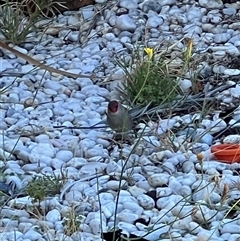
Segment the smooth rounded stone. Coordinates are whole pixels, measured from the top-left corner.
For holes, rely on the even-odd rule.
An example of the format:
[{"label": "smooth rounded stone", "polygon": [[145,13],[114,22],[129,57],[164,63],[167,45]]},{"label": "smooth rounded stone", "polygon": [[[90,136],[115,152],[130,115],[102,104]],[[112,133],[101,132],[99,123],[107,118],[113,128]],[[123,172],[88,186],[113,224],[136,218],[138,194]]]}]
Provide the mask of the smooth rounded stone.
[{"label": "smooth rounded stone", "polygon": [[120,41],[122,44],[131,43],[131,38],[126,36],[124,38],[123,36],[120,40]]},{"label": "smooth rounded stone", "polygon": [[42,170],[44,168],[48,166],[44,163],[32,163],[30,164],[26,164],[22,166],[22,170],[24,170],[26,172],[34,171],[38,170]]},{"label": "smooth rounded stone", "polygon": [[56,152],[53,146],[51,145],[53,144],[47,143],[39,143],[38,145],[31,150],[31,155],[40,155],[50,157],[54,157]]},{"label": "smooth rounded stone", "polygon": [[169,182],[168,187],[172,189],[174,191],[172,192],[179,193],[182,186],[182,185],[179,181],[178,179],[173,176],[171,176],[169,180]]},{"label": "smooth rounded stone", "polygon": [[45,134],[41,134],[35,137],[35,141],[38,143],[43,143],[41,142],[49,143],[50,141],[49,140],[49,136]]},{"label": "smooth rounded stone", "polygon": [[233,103],[233,98],[231,97],[225,97],[222,99],[223,103],[228,104]]},{"label": "smooth rounded stone", "polygon": [[210,134],[205,131],[207,130],[201,129],[200,128],[196,130],[196,134],[195,132],[193,138],[192,136],[193,140],[197,141],[196,140],[200,143],[205,143],[209,145],[209,146],[211,145],[213,140],[213,136]]},{"label": "smooth rounded stone", "polygon": [[195,170],[202,171],[200,170],[204,171],[208,171],[207,170],[212,168],[213,169],[223,171],[221,170],[227,169],[227,164],[223,163],[218,163],[220,162],[216,161],[211,160],[210,162],[203,162],[202,164],[196,163],[195,168],[197,169]]},{"label": "smooth rounded stone", "polygon": [[[150,233],[149,231],[145,233],[147,235],[143,237],[147,240],[158,240],[159,238],[160,237],[167,233],[168,233],[171,228],[169,225],[163,224],[158,224],[154,225],[154,231],[153,229]],[[146,231],[146,226],[145,229]]]},{"label": "smooth rounded stone", "polygon": [[32,223],[34,225],[38,223],[40,221],[42,221],[36,218],[23,217],[25,216],[22,217],[19,217],[19,223],[25,222],[30,223]]},{"label": "smooth rounded stone", "polygon": [[[4,172],[6,175],[9,171],[9,174],[15,172],[13,173],[18,174],[20,175],[24,174],[24,172],[20,166],[21,165],[19,165],[16,163],[8,163],[8,164],[3,166],[8,167]],[[7,179],[9,178],[8,176]]]},{"label": "smooth rounded stone", "polygon": [[162,164],[162,169],[166,172],[170,174],[172,174],[176,172],[177,170],[175,164],[171,162],[171,159],[170,159],[166,161]]},{"label": "smooth rounded stone", "polygon": [[155,201],[150,197],[148,195],[142,194],[143,195],[139,195],[137,198],[139,205],[145,209],[150,210],[153,208],[154,208],[155,204]]},{"label": "smooth rounded stone", "polygon": [[67,178],[71,179],[76,180],[80,178],[82,178],[79,173],[77,169],[73,167],[66,167],[68,168],[54,170],[53,172],[53,176],[54,175],[60,178]]},{"label": "smooth rounded stone", "polygon": [[179,84],[180,87],[184,93],[189,93],[190,89],[192,86],[192,82],[188,79],[181,79],[178,84]]},{"label": "smooth rounded stone", "polygon": [[147,191],[152,187],[150,186],[148,181],[146,180],[142,180],[144,181],[138,181],[136,184],[136,186]]},{"label": "smooth rounded stone", "polygon": [[96,3],[102,4],[107,2],[107,0],[95,0]]},{"label": "smooth rounded stone", "polygon": [[175,229],[186,230],[187,227],[189,222],[193,221],[192,220],[191,215],[190,217],[189,212],[186,216],[181,218],[180,220],[178,217],[176,221],[176,217],[171,217],[169,220],[170,223],[173,222],[172,228]]},{"label": "smooth rounded stone", "polygon": [[21,160],[25,162],[26,162],[30,161],[28,160],[29,152],[23,149],[21,150],[20,148],[19,150],[15,150],[14,153],[16,156],[17,154],[17,157]]},{"label": "smooth rounded stone", "polygon": [[54,209],[52,210],[50,210],[46,215],[46,221],[48,221],[54,223],[61,220],[61,215],[59,211],[60,210]]},{"label": "smooth rounded stone", "polygon": [[100,214],[99,210],[98,212],[89,212],[87,215],[86,219],[84,221],[85,224],[89,224],[91,220],[96,219],[101,219],[102,217],[102,220],[106,223],[107,221],[105,216],[101,214]]},{"label": "smooth rounded stone", "polygon": [[113,172],[120,173],[121,173],[122,169],[122,166],[118,165],[115,161],[110,161],[107,165],[105,172],[106,170],[106,174],[109,174]]},{"label": "smooth rounded stone", "polygon": [[40,202],[40,205],[42,209],[47,209],[52,208],[53,210],[56,206],[57,208],[61,207],[61,206],[60,202],[59,202],[57,197],[55,197],[53,198],[44,200]]},{"label": "smooth rounded stone", "polygon": [[[225,240],[232,241],[237,241],[239,238],[239,234],[235,234],[229,235],[229,233],[227,233],[220,236]],[[226,236],[227,237],[224,236],[225,234]]]},{"label": "smooth rounded stone", "polygon": [[117,214],[117,219],[118,217],[119,221],[127,222],[128,223],[132,223],[133,225],[134,221],[136,221],[139,217],[140,216],[134,213],[131,213],[131,211],[126,209],[125,209],[123,210]]},{"label": "smooth rounded stone", "polygon": [[187,217],[189,214],[190,213],[192,212],[192,207],[188,205],[183,205],[185,206],[180,205],[176,205],[171,211],[172,215],[181,219],[182,218]]},{"label": "smooth rounded stone", "polygon": [[173,192],[171,188],[167,187],[157,187],[156,190],[156,196],[157,198],[162,197],[170,196],[172,193]]},{"label": "smooth rounded stone", "polygon": [[228,16],[235,15],[237,11],[236,8],[232,7],[227,7],[229,8],[225,8],[221,11],[223,11],[224,15],[230,15]]},{"label": "smooth rounded stone", "polygon": [[18,227],[18,221],[16,220],[12,220],[8,218],[2,218],[1,221],[2,226],[6,227],[9,226],[14,227]]},{"label": "smooth rounded stone", "polygon": [[57,158],[53,158],[51,162],[51,165],[55,170],[60,169],[65,167],[65,162]]},{"label": "smooth rounded stone", "polygon": [[18,230],[24,233],[25,233],[33,227],[33,224],[29,222],[21,222],[20,224],[19,222],[18,229]]},{"label": "smooth rounded stone", "polygon": [[13,69],[13,65],[11,64],[9,60],[5,59],[1,59],[1,71],[5,71],[7,69]]},{"label": "smooth rounded stone", "polygon": [[7,185],[9,185],[11,189],[16,189],[16,188],[20,190],[27,184],[27,182],[23,183],[23,179],[22,181],[18,176],[8,175],[10,176],[6,176],[6,181],[5,181]]},{"label": "smooth rounded stone", "polygon": [[57,117],[57,121],[61,122],[61,123],[69,121],[67,122],[73,122],[75,118],[76,117],[72,114],[66,114],[62,116],[58,118]]},{"label": "smooth rounded stone", "polygon": [[153,0],[149,0],[147,1],[143,1],[143,2],[139,4],[139,6],[142,10],[144,13],[148,13],[149,11],[153,11],[159,13],[160,13],[160,12],[162,8],[159,2]]},{"label": "smooth rounded stone", "polygon": [[236,135],[238,134],[234,135],[230,135],[226,137],[223,139],[223,143],[228,143],[229,144],[236,143],[240,143],[240,135]]},{"label": "smooth rounded stone", "polygon": [[226,69],[226,67],[221,65],[215,65],[214,67],[213,65],[212,71],[215,73],[219,74],[223,74]]},{"label": "smooth rounded stone", "polygon": [[130,192],[132,196],[136,198],[138,198],[138,196],[143,194],[146,193],[146,190],[143,189],[136,186],[132,186],[128,188],[129,194]]},{"label": "smooth rounded stone", "polygon": [[169,181],[170,175],[168,174],[161,173],[157,173],[152,175],[148,178],[148,182],[150,186],[154,187],[158,187],[167,185]]},{"label": "smooth rounded stone", "polygon": [[187,12],[187,18],[189,22],[195,21],[199,21],[202,17],[203,13],[202,13],[200,8],[198,7],[193,6],[193,7],[190,8]]},{"label": "smooth rounded stone", "polygon": [[222,9],[224,6],[222,1],[221,0],[217,1],[213,0],[199,0],[199,5],[207,9]]},{"label": "smooth rounded stone", "polygon": [[[86,240],[102,241],[102,239],[99,234],[97,235],[93,235],[95,234],[79,231],[76,232],[71,235],[72,240],[75,241],[85,240],[88,241]],[[65,234],[61,234],[61,239],[58,238],[58,240],[62,240],[62,241],[64,240],[66,236]],[[99,0],[94,1],[97,3],[98,2],[102,2],[102,0],[101,1]]]},{"label": "smooth rounded stone", "polygon": [[100,144],[101,145],[105,148],[109,147],[110,146],[110,142],[104,139],[100,138],[99,137],[96,141],[96,144]]},{"label": "smooth rounded stone", "polygon": [[231,34],[229,33],[218,33],[220,34],[215,34],[214,37],[214,42],[217,43],[224,43],[229,42],[227,41],[231,38]]},{"label": "smooth rounded stone", "polygon": [[[210,23],[217,24],[219,24],[222,20],[222,15],[217,11],[219,10],[212,10],[206,15],[208,16],[206,16]],[[216,33],[218,33],[214,31],[216,30],[212,30]]]},{"label": "smooth rounded stone", "polygon": [[46,95],[46,97],[58,96],[56,95],[58,94],[57,91],[50,89],[46,89],[48,88],[44,89],[43,91]]},{"label": "smooth rounded stone", "polygon": [[[220,202],[221,201],[221,197],[218,193],[214,192],[211,193],[211,196],[209,196],[209,192],[210,188],[214,189],[214,187],[210,187],[213,185],[209,184],[205,188],[200,190],[200,188],[198,188],[198,190],[192,195],[192,199],[197,202],[197,201],[201,201],[204,200],[208,203],[216,204]],[[193,186],[192,189],[194,189]]]},{"label": "smooth rounded stone", "polygon": [[127,202],[127,201],[123,203],[124,210],[125,209],[127,209],[132,211],[132,213],[134,213],[140,216],[143,212],[145,210],[136,203],[132,202]]},{"label": "smooth rounded stone", "polygon": [[106,188],[112,190],[119,190],[119,188],[121,188],[126,189],[128,185],[128,183],[124,180],[121,181],[121,182],[114,180],[112,180],[106,183]]},{"label": "smooth rounded stone", "polygon": [[149,219],[150,217],[150,222],[151,224],[162,223],[167,223],[172,215],[170,214],[172,213],[168,211],[170,210],[165,209],[161,209],[159,212],[156,208],[157,212],[152,212],[150,215],[145,213],[149,211],[150,210],[144,211],[144,213]]},{"label": "smooth rounded stone", "polygon": [[63,222],[62,221],[58,221],[54,223],[55,229],[57,232],[65,230],[64,229]]},{"label": "smooth rounded stone", "polygon": [[112,41],[116,39],[116,36],[112,33],[107,33],[102,36],[108,40],[108,41]]},{"label": "smooth rounded stone", "polygon": [[100,185],[98,186],[103,186],[105,184],[109,181],[110,177],[109,175],[105,175],[98,177],[91,180],[90,180],[89,184],[91,185],[89,186],[92,186],[96,184]]},{"label": "smooth rounded stone", "polygon": [[73,153],[71,151],[65,150],[61,150],[56,153],[56,158],[60,159],[61,160],[66,163],[67,162],[71,159],[73,158]]},{"label": "smooth rounded stone", "polygon": [[103,206],[110,202],[112,202],[114,200],[114,196],[110,193],[99,193],[97,198],[98,202],[101,202],[99,203]]},{"label": "smooth rounded stone", "polygon": [[27,50],[16,45],[10,44],[9,43],[9,47],[10,47],[26,55],[27,53],[28,55],[28,51]]},{"label": "smooth rounded stone", "polygon": [[90,227],[93,234],[96,235],[102,233],[100,232],[105,232],[107,231],[107,227],[105,222],[100,219],[92,219],[89,223],[89,227]]},{"label": "smooth rounded stone", "polygon": [[225,71],[224,69],[224,74],[227,75],[233,76],[238,75],[240,74],[240,70],[238,69],[226,69]]},{"label": "smooth rounded stone", "polygon": [[0,212],[3,217],[8,218],[12,218],[13,216],[22,217],[30,218],[30,217],[29,213],[24,210],[20,210],[10,209],[3,208]]},{"label": "smooth rounded stone", "polygon": [[[191,34],[197,37],[197,36],[202,34],[202,27],[197,25],[196,24],[196,23],[192,24],[189,24],[185,26],[184,26],[183,30],[187,37],[188,36]],[[199,35],[196,35],[197,34]]]},{"label": "smooth rounded stone", "polygon": [[169,197],[162,197],[157,200],[156,204],[159,210],[164,209],[164,208],[167,209],[171,210],[172,208],[176,206],[176,203],[179,203],[183,198],[179,195],[172,195]]},{"label": "smooth rounded stone", "polygon": [[81,181],[83,182],[76,181],[74,185],[71,186],[70,190],[73,191],[77,191],[82,192],[86,189],[90,187],[89,183],[87,182]]},{"label": "smooth rounded stone", "polygon": [[186,14],[181,14],[180,12],[180,14],[173,16],[175,17],[177,22],[172,23],[169,27],[170,32],[171,31],[175,31],[180,32],[182,31],[182,26],[178,26],[180,25],[176,23],[178,22],[185,25],[186,23],[187,25],[188,21]]},{"label": "smooth rounded stone", "polygon": [[26,149],[23,144],[22,140],[12,139],[13,140],[8,139],[10,140],[4,138],[3,142],[1,143],[5,144],[3,146],[4,150],[11,153],[14,150],[20,150],[24,149],[22,150]]},{"label": "smooth rounded stone", "polygon": [[236,47],[230,43],[231,38],[228,43],[226,43],[222,46],[210,46],[209,49],[210,49],[214,52],[221,51],[223,51],[231,55],[238,56],[240,55],[240,53],[237,47]]},{"label": "smooth rounded stone", "polygon": [[149,18],[148,19],[146,25],[146,27],[151,29],[152,28],[156,28],[162,24],[163,24],[163,18],[157,16],[153,16]]},{"label": "smooth rounded stone", "polygon": [[202,229],[202,227],[200,227],[198,223],[194,222],[189,222],[187,225],[187,230],[190,230],[188,231],[194,234],[198,234]]},{"label": "smooth rounded stone", "polygon": [[79,228],[82,232],[86,232],[91,233],[91,227],[90,229],[89,225],[83,224],[81,224],[80,223]]},{"label": "smooth rounded stone", "polygon": [[227,223],[221,228],[220,232],[223,233],[227,233],[236,234],[236,233],[240,234],[239,225],[237,224],[231,223]]},{"label": "smooth rounded stone", "polygon": [[123,15],[116,17],[116,21],[115,23],[116,27],[120,29],[120,30],[124,30],[132,32],[136,29],[137,26],[136,25],[132,18],[130,18],[127,14],[123,14]]},{"label": "smooth rounded stone", "polygon": [[187,197],[191,195],[192,193],[192,191],[190,187],[186,185],[183,185],[180,189],[179,194],[184,197]]},{"label": "smooth rounded stone", "polygon": [[84,140],[80,140],[79,145],[80,148],[83,149],[89,149],[96,145],[96,142],[92,140],[86,139],[82,139]]},{"label": "smooth rounded stone", "polygon": [[42,234],[41,234],[34,230],[31,229],[29,230],[25,233],[24,234],[24,239],[23,241],[25,241],[27,239],[32,240],[30,241],[35,241],[36,239],[36,241],[40,240],[41,237],[42,239]]},{"label": "smooth rounded stone", "polygon": [[88,176],[90,176],[97,173],[101,173],[106,169],[107,165],[108,164],[102,163],[89,163],[81,167],[81,169],[79,171],[80,174],[87,177]]},{"label": "smooth rounded stone", "polygon": [[130,1],[126,0],[122,0],[119,2],[119,6],[123,8],[125,8],[129,10],[133,9],[137,9],[138,5],[138,0],[132,0]]},{"label": "smooth rounded stone", "polygon": [[[238,85],[237,84],[235,88],[231,88],[230,91],[231,96],[235,98],[239,98],[240,94],[240,86]],[[240,71],[239,69],[238,71]]]},{"label": "smooth rounded stone", "polygon": [[132,232],[137,231],[137,227],[134,225],[127,222],[120,221],[117,225],[119,229],[120,229],[129,233],[134,233]]},{"label": "smooth rounded stone", "polygon": [[23,233],[20,232],[16,230],[12,230],[14,231],[7,231],[1,232],[1,241],[17,240],[22,241],[23,241]]},{"label": "smooth rounded stone", "polygon": [[76,14],[74,15],[70,15],[67,19],[67,24],[72,27],[80,27],[81,22],[80,17],[80,15]]},{"label": "smooth rounded stone", "polygon": [[190,161],[185,161],[182,165],[182,169],[184,173],[188,173],[196,171],[195,170],[195,166],[193,162],[189,160]]},{"label": "smooth rounded stone", "polygon": [[[109,42],[107,43],[107,47],[109,50],[113,50],[122,49],[123,47],[122,43],[121,43],[117,41],[118,42]],[[110,66],[110,63],[109,64]]]},{"label": "smooth rounded stone", "polygon": [[142,175],[138,173],[134,173],[132,176],[132,180],[135,182],[144,181],[146,181],[146,178]]},{"label": "smooth rounded stone", "polygon": [[10,93],[8,99],[10,101],[14,103],[18,103],[19,101],[19,95],[16,93]]},{"label": "smooth rounded stone", "polygon": [[217,231],[217,229],[213,230],[208,230],[204,229],[197,234],[197,238],[200,240],[204,240],[219,241],[223,241],[223,239],[222,239],[216,235]]},{"label": "smooth rounded stone", "polygon": [[83,197],[81,192],[74,190],[73,191],[69,191],[65,196],[65,200],[69,202],[70,203],[79,202],[79,199],[80,201]]},{"label": "smooth rounded stone", "polygon": [[140,169],[140,173],[142,174],[147,173],[149,176],[155,174],[155,173],[159,173],[163,172],[163,169],[159,167],[153,166],[145,166],[141,168]]},{"label": "smooth rounded stone", "polygon": [[97,191],[96,191],[98,187],[96,184],[96,188],[92,187],[91,187],[84,189],[83,194],[85,197],[94,197],[95,198],[97,194]]},{"label": "smooth rounded stone", "polygon": [[109,219],[110,217],[114,217],[116,213],[118,213],[122,211],[123,210],[123,206],[122,204],[118,204],[117,206],[117,210],[116,207],[116,203],[112,201],[110,202],[109,202],[105,205],[103,206],[102,204],[101,209],[106,218]]}]

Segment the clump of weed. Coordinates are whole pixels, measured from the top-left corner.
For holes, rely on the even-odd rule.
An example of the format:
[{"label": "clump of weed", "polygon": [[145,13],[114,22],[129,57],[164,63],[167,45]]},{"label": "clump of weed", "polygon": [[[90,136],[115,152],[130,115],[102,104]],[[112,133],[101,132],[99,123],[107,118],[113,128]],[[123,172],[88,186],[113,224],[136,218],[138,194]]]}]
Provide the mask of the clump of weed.
[{"label": "clump of weed", "polygon": [[38,176],[33,179],[32,182],[29,183],[26,189],[26,193],[35,201],[41,201],[45,199],[45,197],[49,196],[53,196],[60,193],[61,190],[65,182],[65,181],[56,176],[50,176],[44,175],[42,176]]}]

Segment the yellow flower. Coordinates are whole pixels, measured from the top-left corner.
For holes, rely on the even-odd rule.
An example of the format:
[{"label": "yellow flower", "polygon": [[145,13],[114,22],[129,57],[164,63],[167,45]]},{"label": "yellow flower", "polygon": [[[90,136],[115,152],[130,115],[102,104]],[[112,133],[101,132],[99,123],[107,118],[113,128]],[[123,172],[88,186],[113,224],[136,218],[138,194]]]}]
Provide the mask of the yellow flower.
[{"label": "yellow flower", "polygon": [[185,57],[187,62],[189,62],[190,58],[191,60],[192,55],[193,41],[193,39],[190,39],[189,42],[188,40],[187,49],[185,53]]},{"label": "yellow flower", "polygon": [[152,60],[153,56],[153,49],[151,48],[144,48],[144,51],[147,53],[149,60]]}]

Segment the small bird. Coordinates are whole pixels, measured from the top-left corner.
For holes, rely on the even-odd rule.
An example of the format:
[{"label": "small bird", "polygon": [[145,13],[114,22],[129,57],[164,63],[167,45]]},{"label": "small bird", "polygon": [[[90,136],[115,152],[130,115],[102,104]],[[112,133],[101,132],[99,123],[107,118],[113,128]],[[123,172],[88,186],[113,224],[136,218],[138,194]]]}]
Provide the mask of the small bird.
[{"label": "small bird", "polygon": [[128,131],[132,129],[133,123],[133,119],[128,110],[122,104],[115,100],[109,102],[107,112],[107,122],[110,128],[118,133],[123,133]]}]

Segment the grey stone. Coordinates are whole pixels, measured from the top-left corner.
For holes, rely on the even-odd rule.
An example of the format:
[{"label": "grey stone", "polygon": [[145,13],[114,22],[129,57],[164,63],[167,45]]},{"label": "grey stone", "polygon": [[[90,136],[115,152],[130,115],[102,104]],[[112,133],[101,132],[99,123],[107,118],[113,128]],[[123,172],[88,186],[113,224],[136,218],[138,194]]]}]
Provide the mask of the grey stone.
[{"label": "grey stone", "polygon": [[116,17],[116,23],[115,23],[117,28],[119,28],[121,30],[126,30],[132,32],[136,29],[136,25],[133,19],[128,16],[127,14],[124,14],[118,17]]}]

